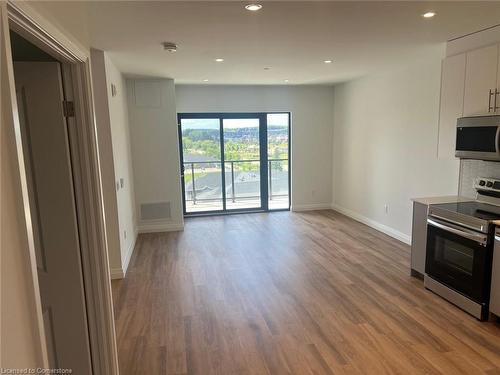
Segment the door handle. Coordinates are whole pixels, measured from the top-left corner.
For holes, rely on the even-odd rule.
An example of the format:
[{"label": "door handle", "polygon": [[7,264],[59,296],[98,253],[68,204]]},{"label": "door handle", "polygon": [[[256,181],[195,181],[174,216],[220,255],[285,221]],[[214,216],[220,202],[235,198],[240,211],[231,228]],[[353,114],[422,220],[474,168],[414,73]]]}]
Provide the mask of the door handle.
[{"label": "door handle", "polygon": [[457,235],[474,241],[485,247],[488,243],[488,239],[487,235],[482,234],[473,232],[463,228],[460,228],[448,223],[441,222],[435,219],[427,218],[427,224],[443,230]]},{"label": "door handle", "polygon": [[489,92],[488,107],[488,113],[490,113],[493,109],[493,107],[491,105],[491,99],[494,94],[494,93],[490,88]]},{"label": "door handle", "polygon": [[494,107],[493,111],[496,112],[500,107],[500,106],[497,106],[497,97],[499,93],[499,91],[496,87],[494,94]]}]

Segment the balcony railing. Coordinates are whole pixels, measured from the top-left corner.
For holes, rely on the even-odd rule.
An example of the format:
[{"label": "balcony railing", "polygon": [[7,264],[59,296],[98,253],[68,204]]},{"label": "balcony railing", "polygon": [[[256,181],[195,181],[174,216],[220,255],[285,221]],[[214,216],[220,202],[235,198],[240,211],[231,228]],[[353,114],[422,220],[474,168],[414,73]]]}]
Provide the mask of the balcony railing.
[{"label": "balcony railing", "polygon": [[[259,177],[258,181],[260,181],[260,159],[248,159],[244,160],[225,160],[226,186],[221,188],[226,189],[226,199],[231,200],[234,204],[236,201],[261,199],[257,189],[256,194],[252,195],[246,194],[242,195],[238,195],[237,188],[238,183],[234,180],[237,173],[248,172],[255,172]],[[222,197],[213,197],[206,198],[198,197],[198,193],[202,191],[197,189],[196,185],[197,175],[200,171],[200,168],[195,168],[195,165],[204,165],[201,169],[201,174],[208,169],[212,168],[221,170],[221,161],[197,161],[195,162],[183,162],[185,181],[186,195],[185,200],[194,205],[198,202],[216,202],[221,201]],[[286,194],[275,192],[273,190],[273,170],[282,170],[276,165],[283,165],[283,162],[287,162],[287,158],[283,159],[268,159],[268,196],[270,201],[274,198],[287,197],[289,189],[288,182],[288,177],[286,182]],[[288,172],[288,162],[284,166]],[[186,176],[190,176],[190,181],[186,181]],[[227,183],[229,176],[230,186]],[[191,183],[189,190],[186,187]],[[230,194],[227,192],[230,187]],[[222,185],[222,181],[219,183]]]}]

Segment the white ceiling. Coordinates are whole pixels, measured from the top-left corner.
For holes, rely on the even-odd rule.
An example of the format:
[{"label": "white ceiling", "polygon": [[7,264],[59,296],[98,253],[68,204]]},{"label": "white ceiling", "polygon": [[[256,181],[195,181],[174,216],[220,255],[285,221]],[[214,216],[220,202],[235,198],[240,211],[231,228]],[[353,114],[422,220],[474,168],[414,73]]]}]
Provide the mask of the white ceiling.
[{"label": "white ceiling", "polygon": [[[419,60],[443,47],[446,40],[479,30],[500,23],[500,2],[354,2],[306,2],[262,1],[263,9],[254,13],[244,9],[245,2],[228,1],[224,2],[176,2],[113,1],[87,3],[91,45],[109,52],[112,59],[121,71],[130,75],[169,77],[183,84],[204,84],[203,80],[208,79],[210,84],[283,84],[285,79],[289,79],[291,84],[325,84],[343,81],[376,71]],[[178,52],[170,53],[162,50],[161,41],[171,41],[179,44]],[[438,13],[434,18],[425,19],[420,16],[429,9]],[[219,64],[213,60],[221,56],[226,60]],[[334,60],[333,64],[323,64],[326,59]]]}]

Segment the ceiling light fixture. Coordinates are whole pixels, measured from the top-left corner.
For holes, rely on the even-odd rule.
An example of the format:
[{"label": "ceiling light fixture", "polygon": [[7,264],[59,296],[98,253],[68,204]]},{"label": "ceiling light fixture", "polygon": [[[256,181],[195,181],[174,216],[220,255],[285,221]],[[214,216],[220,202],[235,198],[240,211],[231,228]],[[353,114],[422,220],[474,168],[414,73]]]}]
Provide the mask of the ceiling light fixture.
[{"label": "ceiling light fixture", "polygon": [[260,4],[249,4],[245,6],[245,10],[246,9],[250,11],[257,11],[261,9],[262,9],[262,5]]},{"label": "ceiling light fixture", "polygon": [[264,67],[264,70],[268,71],[269,69],[270,71],[271,67]]},{"label": "ceiling light fixture", "polygon": [[203,82],[208,82],[210,80],[206,79],[203,79]]},{"label": "ceiling light fixture", "polygon": [[326,64],[329,64],[333,62],[332,60],[324,60],[325,65]]},{"label": "ceiling light fixture", "polygon": [[222,58],[216,58],[215,61],[218,62],[222,62],[225,60]]},{"label": "ceiling light fixture", "polygon": [[176,52],[178,47],[176,43],[170,42],[162,42],[163,49],[169,52]]},{"label": "ceiling light fixture", "polygon": [[287,79],[285,79],[284,82],[287,83],[290,81]]},{"label": "ceiling light fixture", "polygon": [[422,13],[422,17],[427,18],[431,18],[435,16],[437,14],[434,12],[431,11],[427,12],[423,14]]}]

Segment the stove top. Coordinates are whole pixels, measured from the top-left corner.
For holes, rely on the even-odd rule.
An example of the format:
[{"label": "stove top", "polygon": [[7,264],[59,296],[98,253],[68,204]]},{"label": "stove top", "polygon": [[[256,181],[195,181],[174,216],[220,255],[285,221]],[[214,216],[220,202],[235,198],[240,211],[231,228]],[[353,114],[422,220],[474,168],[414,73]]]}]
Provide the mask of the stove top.
[{"label": "stove top", "polygon": [[432,205],[433,207],[441,210],[450,211],[454,213],[473,217],[479,219],[483,220],[488,221],[500,220],[500,207],[490,204],[480,202],[476,201],[472,201],[468,202],[462,202],[454,203],[438,204]]},{"label": "stove top", "polygon": [[428,212],[428,216],[443,220],[461,226],[484,233],[492,233],[493,221],[500,220],[500,179],[487,178],[477,177],[474,182],[474,187],[477,193],[476,200],[463,202],[436,204],[429,205]]}]

